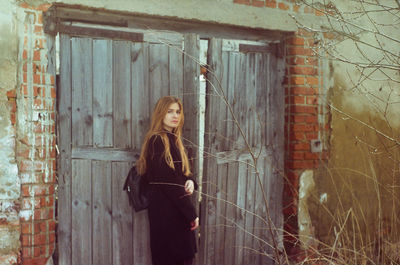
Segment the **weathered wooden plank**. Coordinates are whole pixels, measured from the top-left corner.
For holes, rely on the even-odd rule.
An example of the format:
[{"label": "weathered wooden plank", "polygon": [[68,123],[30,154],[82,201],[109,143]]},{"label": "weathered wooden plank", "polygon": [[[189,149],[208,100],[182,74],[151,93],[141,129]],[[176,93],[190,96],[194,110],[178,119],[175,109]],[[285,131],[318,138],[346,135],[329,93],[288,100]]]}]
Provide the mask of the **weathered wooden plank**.
[{"label": "weathered wooden plank", "polygon": [[71,142],[72,138],[71,133],[71,125],[72,121],[71,112],[71,45],[70,36],[62,34],[60,36],[60,88],[58,93],[59,97],[58,111],[59,115],[58,124],[58,140],[60,152],[58,163],[59,178],[58,185],[58,208],[57,206],[59,222],[57,228],[58,226],[58,248],[63,251],[59,251],[59,265],[71,265],[71,219],[72,215],[71,208]]},{"label": "weathered wooden plank", "polygon": [[224,260],[225,256],[224,252],[225,250],[225,240],[226,232],[225,234],[226,218],[226,209],[227,205],[226,200],[227,194],[226,190],[227,186],[227,179],[228,167],[227,163],[222,165],[218,165],[217,170],[217,180],[218,185],[216,191],[216,206],[215,211],[216,211],[215,246],[214,244],[215,252],[215,260],[214,264],[225,264]]},{"label": "weathered wooden plank", "polygon": [[245,122],[245,130],[248,143],[252,148],[255,144],[254,137],[255,126],[256,120],[256,100],[255,95],[256,97],[255,82],[256,78],[255,73],[255,53],[251,53],[246,55],[246,70],[245,68],[246,74],[246,98],[245,117],[246,115]]},{"label": "weathered wooden plank", "polygon": [[130,42],[124,41],[113,41],[113,48],[113,102],[114,112],[113,110],[114,131],[113,135],[114,139],[114,147],[119,148],[131,148],[132,135],[131,132],[132,127],[131,122],[132,122],[131,115],[131,46]]},{"label": "weathered wooden plank", "polygon": [[111,215],[112,211],[111,198],[112,177],[111,172],[111,162],[101,161],[92,161],[92,180],[93,198],[92,209],[93,221],[92,225],[93,229],[93,264],[112,265],[112,222]]},{"label": "weathered wooden plank", "polygon": [[238,163],[238,181],[237,190],[236,203],[237,207],[236,212],[236,223],[237,227],[236,232],[236,239],[235,239],[237,250],[235,254],[235,264],[245,264],[243,259],[244,255],[243,256],[244,251],[245,244],[244,246],[245,214],[246,216],[245,209],[246,191],[247,177],[247,165],[243,163]]},{"label": "weathered wooden plank", "polygon": [[245,219],[245,229],[246,231],[244,240],[244,244],[246,248],[244,252],[244,259],[246,262],[246,264],[255,264],[255,258],[256,252],[254,248],[254,244],[253,243],[255,235],[254,223],[255,201],[255,186],[256,188],[254,169],[252,166],[254,161],[248,159],[247,174],[247,184],[245,196],[246,196],[246,204],[245,209],[249,212],[246,212]]},{"label": "weathered wooden plank", "polygon": [[140,154],[140,150],[126,150],[106,148],[93,148],[91,147],[81,148],[72,148],[72,158],[77,159],[86,159],[106,161],[117,161],[130,162],[138,158],[139,154]]},{"label": "weathered wooden plank", "polygon": [[143,41],[143,33],[128,32],[124,31],[110,30],[99,28],[88,27],[80,26],[68,25],[59,23],[57,28],[60,33],[69,34],[76,36],[100,37],[105,38],[117,39],[121,40],[136,41]]},{"label": "weathered wooden plank", "polygon": [[169,95],[177,97],[182,99],[183,97],[183,51],[181,50],[182,42],[182,35],[181,37],[181,45],[177,47],[169,47]]},{"label": "weathered wooden plank", "polygon": [[151,264],[150,238],[149,222],[148,219],[147,210],[139,212],[133,212],[133,231],[134,239],[133,246],[134,264]]},{"label": "weathered wooden plank", "polygon": [[71,42],[72,58],[72,71],[71,75],[72,83],[72,131],[74,132],[72,136],[72,142],[73,146],[85,146],[92,145],[93,126],[92,109],[92,56],[92,40],[88,38],[72,38]]},{"label": "weathered wooden plank", "polygon": [[[217,203],[215,198],[216,194],[217,179],[213,176],[217,176],[217,167],[215,159],[211,155],[217,147],[216,144],[216,120],[218,117],[218,112],[219,110],[217,102],[221,99],[217,96],[219,87],[215,85],[216,79],[216,74],[214,70],[215,64],[218,63],[218,58],[220,54],[220,47],[218,47],[218,40],[212,38],[209,42],[209,50],[208,59],[210,67],[210,71],[207,75],[206,92],[206,101],[209,107],[206,111],[206,116],[204,149],[207,157],[204,165],[203,192],[206,194],[203,197],[204,212],[206,213],[204,221],[203,220],[205,233],[204,237],[201,242],[204,243],[201,247],[204,257],[200,264],[215,264],[215,257],[216,253],[215,246],[216,218],[216,205]],[[185,68],[187,64],[193,68],[192,70],[196,69],[193,60],[186,55],[185,58]],[[189,96],[184,96],[185,104],[189,105],[191,101]],[[186,76],[187,70],[185,69],[185,79],[190,85],[194,85]],[[194,41],[187,35],[188,43]],[[185,41],[185,47],[188,51],[188,45]],[[189,74],[194,75],[191,71]],[[190,113],[192,116],[194,113]]]},{"label": "weathered wooden plank", "polygon": [[185,50],[184,61],[184,69],[183,102],[185,110],[185,124],[183,133],[183,137],[188,140],[185,143],[188,154],[191,158],[195,158],[192,164],[192,168],[195,175],[197,175],[198,169],[198,148],[199,138],[198,134],[199,128],[199,92],[200,84],[199,80],[200,72],[200,66],[198,62],[200,56],[199,54],[200,50],[199,37],[195,34],[184,34],[184,46]]},{"label": "weathered wooden plank", "polygon": [[263,60],[268,57],[263,54],[256,54],[255,71],[256,72],[255,95],[256,98],[255,107],[257,117],[257,121],[256,123],[254,141],[263,147],[265,144],[266,117],[266,111],[267,107],[266,96],[268,92],[267,89],[266,76],[268,76],[265,71]]},{"label": "weathered wooden plank", "polygon": [[149,49],[147,43],[133,43],[132,46],[132,113],[132,147],[139,150],[145,135],[149,127],[151,111],[154,106],[149,104],[149,100],[150,96],[149,91],[149,57],[148,53]]},{"label": "weathered wooden plank", "polygon": [[[240,250],[237,248],[236,237],[236,232],[238,229],[236,225],[236,214],[237,208],[231,204],[227,204],[226,209],[226,217],[227,219],[225,231],[225,240],[224,244],[225,248],[224,253],[224,264],[235,264],[235,253]],[[230,183],[227,187],[227,201],[230,203],[236,204],[236,200],[238,185],[238,163],[229,163],[227,171],[227,183]]]},{"label": "weathered wooden plank", "polygon": [[[236,72],[238,60],[238,53],[229,52],[229,56],[228,77],[228,85],[227,94],[228,102],[234,112],[237,113],[237,103],[236,105],[237,100],[235,97],[236,90],[235,89],[237,77],[236,79]],[[232,115],[228,108],[227,117],[227,145],[232,149],[234,148],[234,144],[236,139],[237,127]]]},{"label": "weathered wooden plank", "polygon": [[93,42],[93,145],[99,147],[109,147],[113,146],[113,102],[112,87],[113,83],[112,72],[112,40],[107,40],[95,39]]},{"label": "weathered wooden plank", "polygon": [[168,46],[161,44],[149,44],[149,78],[150,100],[150,106],[153,108],[158,100],[158,99],[169,94],[169,80],[168,57]]},{"label": "weathered wooden plank", "polygon": [[[263,179],[265,178],[264,171],[264,158],[259,158],[257,166],[259,176],[255,175],[256,180],[255,189],[255,205],[254,212],[256,215],[254,218],[254,234],[259,238],[255,238],[253,242],[253,248],[259,253],[255,257],[254,264],[263,264],[262,262],[263,258],[262,255],[264,247],[264,244],[262,240],[268,240],[264,236],[263,232],[266,226],[264,219],[266,215],[265,210],[266,207],[264,201],[263,193],[263,189],[265,188]],[[260,182],[258,178],[262,181]]]},{"label": "weathered wooden plank", "polygon": [[112,162],[112,191],[111,189],[112,196],[112,253],[113,265],[118,265],[135,264],[133,260],[133,242],[134,238],[133,229],[132,210],[129,204],[127,194],[122,191],[125,178],[128,173],[132,163],[130,162]]},{"label": "weathered wooden plank", "polygon": [[92,264],[92,229],[87,229],[92,227],[92,198],[91,200],[92,192],[91,179],[92,175],[91,168],[91,160],[72,160],[72,180],[71,184],[72,190],[71,189],[72,203],[72,234],[71,239],[73,243],[72,246],[72,264],[75,265],[88,264],[88,265]]}]

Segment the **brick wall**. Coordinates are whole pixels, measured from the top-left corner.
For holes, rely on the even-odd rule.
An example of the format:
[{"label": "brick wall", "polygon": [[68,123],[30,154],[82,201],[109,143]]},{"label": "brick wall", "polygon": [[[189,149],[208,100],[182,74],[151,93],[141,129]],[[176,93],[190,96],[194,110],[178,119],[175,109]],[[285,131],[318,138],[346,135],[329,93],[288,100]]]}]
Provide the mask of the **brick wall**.
[{"label": "brick wall", "polygon": [[56,234],[55,207],[56,161],[55,116],[55,77],[49,68],[47,41],[42,29],[42,12],[47,9],[49,5],[42,5],[34,8],[25,4],[21,4],[24,21],[23,27],[20,31],[19,61],[21,62],[19,70],[19,85],[16,91],[10,91],[10,99],[15,99],[13,106],[14,111],[10,116],[17,129],[17,160],[21,182],[21,207],[20,214],[21,236],[21,252],[22,264],[45,264],[54,251]]},{"label": "brick wall", "polygon": [[[298,240],[298,201],[299,179],[302,172],[309,169],[315,169],[327,158],[326,144],[321,152],[312,152],[311,145],[311,140],[320,140],[323,145],[326,141],[326,132],[329,127],[327,123],[328,119],[323,115],[327,112],[323,110],[326,104],[321,99],[323,85],[321,61],[318,55],[318,39],[315,38],[314,34],[303,29],[299,29],[285,40],[286,57],[285,96],[285,181],[283,198],[284,208],[284,240],[286,249],[290,255],[297,255],[300,247]],[[252,0],[234,0],[234,3],[255,6],[261,8],[274,8],[286,11],[293,14],[300,13],[316,17],[323,16],[325,13],[305,5],[299,5],[296,1]]]}]

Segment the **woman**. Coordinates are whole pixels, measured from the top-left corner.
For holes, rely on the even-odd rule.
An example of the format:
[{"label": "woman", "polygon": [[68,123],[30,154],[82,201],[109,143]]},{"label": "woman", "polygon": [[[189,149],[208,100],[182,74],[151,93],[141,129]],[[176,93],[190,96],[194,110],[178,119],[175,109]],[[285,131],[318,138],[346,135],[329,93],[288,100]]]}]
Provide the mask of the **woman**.
[{"label": "woman", "polygon": [[182,104],[178,98],[168,96],[162,98],[157,102],[152,116],[150,128],[146,135],[137,165],[139,174],[146,174],[150,183],[151,197],[148,212],[150,227],[150,242],[153,265],[191,265],[197,249],[194,231],[199,226],[199,219],[191,202],[190,197],[197,185],[190,177],[191,173],[188,159],[182,143],[181,136],[184,119]]}]

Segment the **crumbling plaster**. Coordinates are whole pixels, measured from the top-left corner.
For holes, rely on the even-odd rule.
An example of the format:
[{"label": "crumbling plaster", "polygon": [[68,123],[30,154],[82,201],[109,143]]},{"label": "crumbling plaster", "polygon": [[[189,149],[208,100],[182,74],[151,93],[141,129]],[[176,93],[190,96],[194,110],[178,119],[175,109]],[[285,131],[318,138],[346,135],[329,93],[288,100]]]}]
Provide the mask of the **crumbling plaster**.
[{"label": "crumbling plaster", "polygon": [[13,2],[6,0],[0,0],[0,37],[0,151],[0,239],[0,255],[7,260],[12,261],[16,261],[19,249],[19,210],[20,184],[15,156],[15,145],[16,133],[11,123],[11,107],[7,97],[7,92],[16,88],[17,84],[18,54],[17,55],[18,39],[16,17],[16,7]]},{"label": "crumbling plaster", "polygon": [[[340,38],[331,41],[329,52],[334,55],[329,60],[329,70],[324,77],[325,88],[327,92],[326,103],[330,108],[331,115],[329,149],[329,160],[315,172],[315,180],[316,184],[308,203],[312,223],[315,224],[317,237],[327,242],[331,240],[334,233],[345,220],[345,216],[349,214],[347,232],[363,235],[365,242],[374,242],[382,235],[378,230],[390,230],[394,233],[385,235],[389,241],[390,235],[396,234],[396,223],[400,214],[398,209],[400,160],[399,136],[400,124],[400,85],[400,71],[379,67],[367,67],[362,71],[361,65],[382,63],[399,68],[398,57],[400,53],[400,30],[393,25],[398,22],[398,17],[386,12],[372,12],[362,16],[363,10],[358,3],[339,0],[334,2],[335,6],[350,22],[347,33],[352,33],[357,42],[340,33]],[[396,7],[394,1],[379,1],[380,4]],[[341,32],[344,28],[337,28],[341,24],[333,21],[333,28]],[[389,37],[377,36],[373,33],[378,30]],[[350,223],[357,223],[357,228],[351,232]],[[382,50],[371,47],[382,45]],[[366,10],[378,7],[365,6]],[[372,25],[371,20],[377,23]]]}]

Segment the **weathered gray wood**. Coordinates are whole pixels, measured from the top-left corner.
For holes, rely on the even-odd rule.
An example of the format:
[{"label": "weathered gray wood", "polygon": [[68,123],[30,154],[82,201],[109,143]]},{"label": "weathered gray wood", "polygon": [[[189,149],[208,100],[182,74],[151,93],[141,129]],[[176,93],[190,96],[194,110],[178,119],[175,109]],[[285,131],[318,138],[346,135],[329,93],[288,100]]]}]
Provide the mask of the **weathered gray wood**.
[{"label": "weathered gray wood", "polygon": [[238,181],[236,201],[237,208],[236,211],[236,218],[235,223],[237,227],[235,233],[236,236],[235,241],[236,243],[235,264],[245,264],[243,259],[244,255],[245,247],[244,237],[245,233],[245,202],[246,198],[245,193],[246,195],[247,173],[247,165],[243,163],[238,163]]},{"label": "weathered gray wood", "polygon": [[224,262],[225,254],[224,256],[225,246],[225,242],[226,210],[227,205],[226,201],[227,193],[226,189],[227,185],[227,179],[228,167],[227,163],[222,165],[218,165],[217,169],[218,179],[216,192],[215,197],[216,195],[216,205],[215,212],[216,210],[215,237],[214,241],[215,255],[214,264],[225,264]]},{"label": "weathered gray wood", "polygon": [[150,106],[154,107],[156,103],[160,98],[169,94],[169,85],[168,52],[168,46],[161,44],[149,44],[149,78],[150,100]]},{"label": "weathered gray wood", "polygon": [[133,43],[132,46],[132,142],[132,147],[139,150],[145,135],[149,127],[151,111],[153,107],[149,103],[150,99],[149,88],[149,57],[148,52],[149,50],[148,43]]},{"label": "weathered gray wood", "polygon": [[92,40],[88,38],[72,38],[71,43],[72,59],[72,71],[71,75],[72,83],[72,128],[73,132],[72,139],[73,146],[92,145],[93,126],[92,109],[92,44]]},{"label": "weathered gray wood", "polygon": [[87,27],[79,26],[68,25],[59,23],[57,27],[58,32],[66,34],[72,34],[75,36],[79,36],[98,37],[116,39],[122,40],[137,41],[143,41],[143,34],[139,33],[113,30],[108,30],[100,28]]},{"label": "weathered gray wood", "polygon": [[71,219],[72,215],[71,208],[71,143],[72,139],[71,132],[71,125],[72,121],[71,112],[71,46],[70,36],[61,34],[60,37],[60,87],[58,93],[59,97],[58,120],[58,141],[60,152],[58,159],[58,208],[58,248],[63,251],[59,251],[59,265],[71,265]]},{"label": "weathered gray wood", "polygon": [[112,197],[111,190],[112,184],[111,182],[112,178],[111,171],[111,162],[101,161],[92,161],[92,176],[93,198],[92,209],[93,219],[92,223],[93,231],[93,264],[111,265],[113,264],[112,259],[112,221],[111,217],[112,211],[112,207],[111,203]]},{"label": "weathered gray wood", "polygon": [[177,97],[182,99],[183,97],[183,51],[181,46],[182,46],[182,39],[181,41],[180,40],[181,44],[180,46],[176,47],[176,46],[169,47],[169,95]]},{"label": "weathered gray wood", "polygon": [[113,146],[113,94],[112,58],[112,40],[105,40],[95,39],[93,42],[93,144],[98,147],[109,147]]},{"label": "weathered gray wood", "polygon": [[[235,231],[238,229],[236,223],[236,207],[228,203],[226,210],[226,216],[227,220],[226,227],[226,233],[224,245],[225,245],[224,258],[224,264],[235,264],[235,254],[238,250],[236,240],[236,236]],[[238,185],[238,163],[229,163],[228,166],[227,176],[227,180],[229,184],[227,187],[227,201],[231,203],[236,203],[236,197]]]},{"label": "weathered gray wood", "polygon": [[133,243],[136,239],[133,233],[133,229],[132,210],[129,204],[128,198],[126,193],[122,191],[122,188],[127,174],[132,165],[132,162],[113,162],[112,165],[111,187],[112,199],[112,253],[113,265],[118,265],[135,264],[133,259]]},{"label": "weathered gray wood", "polygon": [[130,42],[124,41],[113,41],[113,87],[114,91],[113,96],[114,103],[113,108],[114,147],[119,148],[131,148],[132,144],[131,143],[132,139],[131,130],[132,128],[131,121],[131,46]]},{"label": "weathered gray wood", "polygon": [[133,231],[134,239],[133,246],[134,260],[134,264],[151,264],[150,240],[150,236],[149,223],[148,219],[147,210],[139,212],[133,212],[133,224],[134,222]]},{"label": "weathered gray wood", "polygon": [[197,34],[185,34],[184,37],[185,54],[184,59],[183,101],[185,114],[185,123],[183,135],[184,139],[186,139],[185,144],[189,157],[194,158],[192,165],[192,170],[196,177],[198,169],[198,146],[199,140],[198,136],[199,126],[199,88],[200,84],[199,80],[200,72],[200,66],[198,62],[200,49],[199,38]]},{"label": "weathered gray wood", "polygon": [[90,147],[82,148],[78,147],[76,148],[72,148],[72,158],[79,159],[89,159],[93,160],[112,161],[119,161],[130,162],[138,158],[140,151],[138,150],[126,150],[107,148],[94,148]]},{"label": "weathered gray wood", "polygon": [[91,160],[72,160],[72,178],[71,183],[72,191],[71,189],[72,203],[72,234],[71,239],[73,243],[72,246],[72,265],[92,264],[92,229],[87,229],[92,227],[92,197],[91,174],[92,176],[91,167]]},{"label": "weathered gray wood", "polygon": [[254,168],[252,167],[253,161],[248,159],[247,174],[247,184],[245,196],[246,196],[245,208],[247,212],[246,211],[245,218],[245,227],[244,244],[246,248],[244,252],[244,258],[245,264],[255,264],[255,258],[256,253],[255,251],[253,242],[256,235],[254,232],[254,223],[255,201],[255,180]]},{"label": "weathered gray wood", "polygon": [[[278,147],[272,145],[274,141],[281,143],[279,137],[283,137],[283,121],[284,109],[282,88],[281,82],[271,80],[272,75],[283,76],[282,72],[277,71],[278,66],[271,66],[269,56],[276,56],[269,53],[274,49],[244,46],[239,42],[225,42],[221,49],[228,59],[218,60],[223,62],[215,72],[223,71],[223,77],[227,76],[227,82],[222,77],[221,81],[228,89],[226,94],[228,100],[244,134],[242,135],[230,112],[224,117],[220,102],[216,101],[212,90],[207,91],[206,133],[205,142],[206,148],[213,155],[206,158],[205,163],[206,171],[205,176],[207,193],[217,196],[216,205],[208,198],[203,209],[206,235],[201,234],[204,241],[204,259],[207,264],[273,264],[273,260],[266,257],[265,252],[269,255],[273,254],[271,246],[272,242],[266,221],[254,215],[267,219],[268,209],[271,218],[274,236],[280,247],[282,235],[282,227],[279,223],[282,218],[281,198],[282,194],[281,184],[282,176],[278,176],[277,172],[282,172],[283,165],[276,153],[283,154],[283,143]],[[219,204],[223,197],[222,191],[226,189],[227,201],[232,201],[236,206]],[[221,237],[224,237],[224,254],[223,259],[218,253]],[[224,130],[221,124],[224,119],[226,123],[226,133],[220,137],[216,135]],[[210,47],[210,66],[217,56]],[[257,179],[254,162],[260,171],[261,184]],[[260,185],[264,188],[268,202],[266,206]],[[256,159],[255,161],[247,148],[248,143]],[[215,169],[210,161],[217,163],[219,169]],[[221,174],[228,174],[228,181],[224,180]],[[225,231],[217,231],[221,225],[225,226]],[[271,89],[276,93],[282,93],[278,96],[272,95]],[[227,220],[224,224],[218,217],[223,217]],[[276,157],[277,165],[272,161],[272,157]],[[221,165],[227,165],[227,170],[223,169]],[[214,221],[217,229],[212,229]],[[273,117],[280,118],[278,123]],[[248,42],[244,45],[255,45]],[[212,38],[209,43],[215,43]],[[212,187],[216,183],[216,190]],[[208,210],[215,209],[215,213]],[[240,47],[243,53],[239,53]],[[210,250],[214,246],[215,250]]]}]

